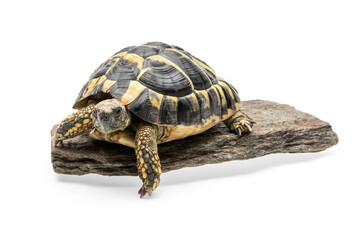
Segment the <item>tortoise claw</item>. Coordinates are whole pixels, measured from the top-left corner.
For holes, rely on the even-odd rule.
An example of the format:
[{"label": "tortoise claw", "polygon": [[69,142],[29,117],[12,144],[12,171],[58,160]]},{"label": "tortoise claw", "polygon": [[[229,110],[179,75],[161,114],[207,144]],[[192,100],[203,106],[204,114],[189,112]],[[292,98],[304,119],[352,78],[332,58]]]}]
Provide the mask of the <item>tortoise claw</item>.
[{"label": "tortoise claw", "polygon": [[54,143],[54,147],[57,147],[58,145],[61,146],[63,145],[63,141],[61,140],[55,140]]},{"label": "tortoise claw", "polygon": [[252,130],[252,129],[250,125],[246,123],[244,123],[244,125],[248,130],[250,133]]},{"label": "tortoise claw", "polygon": [[241,128],[239,128],[241,127],[237,128],[237,132],[240,137],[242,134]]},{"label": "tortoise claw", "polygon": [[146,195],[146,191],[143,187],[139,189],[138,193],[140,196],[140,198],[142,198]]},{"label": "tortoise claw", "polygon": [[151,196],[152,194],[152,188],[150,187],[149,186],[147,190],[148,196]]},{"label": "tortoise claw", "polygon": [[140,196],[140,198],[143,198],[147,193],[149,197],[150,196],[151,196],[153,191],[152,188],[152,186],[148,186],[146,189],[146,186],[142,186],[139,190],[138,193]]}]

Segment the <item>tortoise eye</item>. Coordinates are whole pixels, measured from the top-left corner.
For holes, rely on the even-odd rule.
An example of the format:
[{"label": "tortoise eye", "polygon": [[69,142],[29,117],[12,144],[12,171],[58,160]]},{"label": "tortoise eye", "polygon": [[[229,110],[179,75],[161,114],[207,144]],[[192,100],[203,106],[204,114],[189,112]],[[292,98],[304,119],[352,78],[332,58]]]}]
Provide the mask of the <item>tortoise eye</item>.
[{"label": "tortoise eye", "polygon": [[117,108],[119,109],[116,109],[115,113],[116,117],[119,117],[120,116],[122,111],[121,108]]},{"label": "tortoise eye", "polygon": [[97,110],[94,109],[92,114],[94,118],[97,118]]}]

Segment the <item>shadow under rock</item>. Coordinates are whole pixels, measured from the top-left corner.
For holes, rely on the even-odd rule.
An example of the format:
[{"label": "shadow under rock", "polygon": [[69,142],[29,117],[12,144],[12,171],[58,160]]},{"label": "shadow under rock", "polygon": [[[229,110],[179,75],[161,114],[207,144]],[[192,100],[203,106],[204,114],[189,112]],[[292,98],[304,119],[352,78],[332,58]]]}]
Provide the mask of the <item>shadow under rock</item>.
[{"label": "shadow under rock", "polygon": [[[224,178],[233,176],[250,174],[276,167],[299,163],[303,163],[319,159],[332,154],[331,150],[326,152],[310,153],[284,154],[285,153],[277,154],[272,154],[257,158],[248,160],[242,160],[226,162],[219,164],[212,164],[189,168],[185,168],[163,174],[162,179],[167,179],[162,181],[160,185],[169,185],[189,183],[211,179]],[[60,173],[57,177],[58,181],[66,183],[71,183],[89,185],[99,187],[132,187],[136,188],[141,186],[140,180],[138,177],[130,176],[103,176],[95,174],[89,174],[80,176],[72,175],[62,175]]]},{"label": "shadow under rock", "polygon": [[326,152],[308,153],[298,153],[294,154],[290,153],[286,153],[272,154],[261,157],[248,160],[243,160],[224,162],[221,164],[211,164],[203,166],[191,168],[186,168],[170,172],[170,173],[162,183],[162,185],[168,185],[188,183],[205,180],[244,175],[255,173],[275,167],[279,167],[291,164],[298,164],[312,161],[334,154],[330,151],[324,151]]},{"label": "shadow under rock", "polygon": [[104,176],[96,174],[88,174],[79,176],[75,175],[66,175],[58,174],[57,177],[58,181],[66,183],[72,183],[79,184],[90,185],[98,187],[137,187],[141,186],[139,177],[129,176]]}]

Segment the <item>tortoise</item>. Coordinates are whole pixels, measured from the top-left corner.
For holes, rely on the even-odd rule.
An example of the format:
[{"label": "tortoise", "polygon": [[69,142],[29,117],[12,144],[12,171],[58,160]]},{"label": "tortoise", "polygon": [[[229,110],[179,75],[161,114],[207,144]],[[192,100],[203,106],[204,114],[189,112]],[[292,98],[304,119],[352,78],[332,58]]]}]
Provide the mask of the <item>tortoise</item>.
[{"label": "tortoise", "polygon": [[63,140],[74,137],[90,130],[90,137],[96,140],[102,140],[134,148],[137,159],[138,174],[143,183],[138,193],[142,199],[147,193],[150,197],[159,184],[162,171],[157,149],[159,144],[201,133],[222,122],[232,131],[241,136],[242,132],[251,132],[254,121],[241,111],[241,102],[236,89],[230,84],[215,74],[214,70],[205,63],[180,47],[159,42],[150,42],[142,45],[127,47],[116,53],[96,69],[81,90],[73,106],[77,111],[63,120],[57,129],[54,138],[54,145],[58,146]]}]

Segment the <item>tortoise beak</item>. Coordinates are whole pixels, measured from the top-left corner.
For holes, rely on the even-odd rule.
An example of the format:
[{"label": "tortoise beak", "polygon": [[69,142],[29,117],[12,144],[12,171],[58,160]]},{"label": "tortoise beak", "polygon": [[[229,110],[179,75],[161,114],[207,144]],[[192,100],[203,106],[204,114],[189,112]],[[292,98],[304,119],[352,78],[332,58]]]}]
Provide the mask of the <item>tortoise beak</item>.
[{"label": "tortoise beak", "polygon": [[100,125],[97,127],[99,131],[101,131],[103,133],[107,134],[112,132],[112,128],[110,126],[110,121],[102,121],[98,124]]}]

